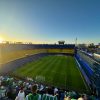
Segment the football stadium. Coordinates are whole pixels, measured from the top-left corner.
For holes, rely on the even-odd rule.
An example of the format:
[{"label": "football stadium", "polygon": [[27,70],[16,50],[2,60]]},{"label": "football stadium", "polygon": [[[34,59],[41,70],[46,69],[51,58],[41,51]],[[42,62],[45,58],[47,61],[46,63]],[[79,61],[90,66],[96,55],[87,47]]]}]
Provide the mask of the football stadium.
[{"label": "football stadium", "polygon": [[100,100],[100,0],[0,0],[0,100]]},{"label": "football stadium", "polygon": [[[47,86],[54,87],[58,89],[62,89],[63,91],[67,90],[65,91],[84,93],[90,94],[94,92],[95,93],[99,92],[99,81],[100,77],[96,75],[100,75],[96,71],[94,76],[94,70],[98,67],[99,69],[99,62],[98,62],[95,60],[87,53],[82,50],[78,49],[75,45],[76,44],[64,44],[61,40],[61,45],[60,43],[58,44],[0,44],[1,50],[1,56],[0,56],[2,60],[0,60],[0,73],[2,77],[4,78],[2,83],[0,83],[5,85],[10,84],[11,81],[12,85],[17,83],[16,82],[16,80],[23,83],[22,81],[29,81],[34,82],[40,85],[41,84],[44,86],[42,87]],[[12,83],[13,81],[15,81],[15,83]],[[98,81],[96,78],[98,77]]]}]

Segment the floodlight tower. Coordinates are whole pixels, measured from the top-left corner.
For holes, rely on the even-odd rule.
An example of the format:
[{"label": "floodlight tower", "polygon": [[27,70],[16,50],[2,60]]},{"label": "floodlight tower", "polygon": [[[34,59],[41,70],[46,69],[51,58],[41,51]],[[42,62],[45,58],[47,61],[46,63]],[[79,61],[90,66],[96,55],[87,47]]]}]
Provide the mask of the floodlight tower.
[{"label": "floodlight tower", "polygon": [[75,47],[77,47],[77,38],[76,36],[75,43]]},{"label": "floodlight tower", "polygon": [[75,43],[75,54],[77,54],[77,38],[76,36]]}]

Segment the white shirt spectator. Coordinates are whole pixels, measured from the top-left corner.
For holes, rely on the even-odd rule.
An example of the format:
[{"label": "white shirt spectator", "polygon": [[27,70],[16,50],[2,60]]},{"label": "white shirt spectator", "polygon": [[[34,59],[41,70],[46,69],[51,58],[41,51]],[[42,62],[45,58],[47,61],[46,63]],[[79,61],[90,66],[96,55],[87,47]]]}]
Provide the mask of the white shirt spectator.
[{"label": "white shirt spectator", "polygon": [[81,97],[79,98],[77,99],[79,100],[85,100]]},{"label": "white shirt spectator", "polygon": [[30,83],[28,87],[30,90],[32,86]]},{"label": "white shirt spectator", "polygon": [[56,87],[54,90],[54,94],[55,94],[59,91],[58,90]]},{"label": "white shirt spectator", "polygon": [[25,100],[25,95],[24,91],[22,91],[20,90],[18,94],[18,95],[15,100]]},{"label": "white shirt spectator", "polygon": [[41,83],[39,91],[40,90],[41,92],[44,88],[44,87]]}]

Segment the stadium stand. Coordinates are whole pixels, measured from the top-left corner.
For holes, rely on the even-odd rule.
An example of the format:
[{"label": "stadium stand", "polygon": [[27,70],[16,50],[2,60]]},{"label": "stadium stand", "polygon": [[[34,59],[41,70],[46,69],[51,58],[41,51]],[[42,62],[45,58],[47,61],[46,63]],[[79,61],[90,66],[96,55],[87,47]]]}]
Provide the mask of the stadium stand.
[{"label": "stadium stand", "polygon": [[0,57],[1,61],[0,59],[0,64],[9,62],[10,61],[21,58],[25,57],[27,55],[31,55],[39,53],[65,53],[70,54],[68,53],[73,54],[74,54],[74,49],[75,45],[73,44],[58,45],[50,44],[40,44],[42,45],[38,44],[0,44]]},{"label": "stadium stand", "polygon": [[[30,49],[45,49],[43,48],[48,49],[72,49],[76,46],[73,44],[67,44],[63,45],[53,44],[0,44],[0,46],[2,50],[2,51],[9,52],[7,51],[12,51],[17,50],[15,51],[25,49],[23,50],[27,49],[25,50]],[[6,48],[6,49],[5,50],[5,48]]]},{"label": "stadium stand", "polygon": [[[35,96],[32,97],[33,98],[35,99],[26,99],[27,100],[65,100],[63,99],[68,100],[76,100],[80,98],[83,100],[99,100],[95,94],[84,94],[83,92],[83,94],[73,91],[71,91],[63,89],[57,88],[53,86],[51,87],[52,86],[47,86],[43,84],[39,84],[35,81],[33,80],[23,79],[25,80],[21,79],[15,77],[7,76],[0,76],[0,100],[15,100],[16,97],[16,100],[21,100],[23,99],[19,99],[17,98],[22,98],[22,94],[20,95],[19,96],[20,91],[24,91],[22,92],[26,94],[24,95],[23,93],[24,97],[23,95],[24,99],[29,97],[28,96],[31,98],[32,94],[31,95],[32,91],[30,90],[35,88],[37,90],[34,90]],[[36,97],[35,97],[37,94],[38,92],[38,96]],[[37,98],[41,98],[42,99],[37,99]],[[41,97],[38,97],[39,95]]]},{"label": "stadium stand", "polygon": [[79,50],[77,51],[77,55],[79,55],[81,60],[81,65],[84,67],[82,67],[89,78],[91,82],[91,87],[92,91],[95,91],[100,97],[100,63],[92,57],[89,55],[87,55],[89,54],[83,51]]},{"label": "stadium stand", "polygon": [[[75,49],[75,45],[69,44],[61,45],[45,44],[41,45],[39,44],[35,45],[31,44],[2,44],[1,46],[0,44],[2,57],[4,54],[5,56],[5,52],[7,52],[6,54],[14,51],[29,50],[40,50],[35,54],[25,54],[25,58],[15,59],[14,60],[3,64],[0,64],[0,75],[1,73],[0,80],[0,100],[23,100],[17,98],[23,98],[29,100],[32,98],[35,98],[35,100],[39,97],[37,96],[32,96],[32,92],[31,89],[33,85],[37,86],[36,94],[38,93],[41,97],[42,98],[37,100],[75,100],[79,99],[77,100],[99,100],[96,90],[99,92],[100,87],[100,73],[98,70],[100,67],[92,58],[80,51],[77,51],[76,59],[77,59],[81,66],[80,70],[84,77],[87,81],[91,87],[91,88],[93,91],[93,93],[91,94],[79,93],[75,91],[70,91],[65,89],[54,87],[56,86],[51,86],[44,84],[39,83],[34,80],[30,78],[21,77],[17,75],[18,76],[11,76],[10,77],[9,72],[13,71],[17,68],[29,62],[31,62],[46,56],[50,54],[66,54],[74,55],[76,53]],[[98,75],[98,80],[97,78]],[[29,97],[30,99],[28,99]]]},{"label": "stadium stand", "polygon": [[[22,58],[9,62],[5,64],[1,64],[0,67],[1,65],[0,72],[2,74],[6,74],[12,71],[21,66],[25,64],[36,60],[48,55],[49,54],[43,53],[39,53],[41,54],[37,54],[31,55],[27,57]],[[7,70],[6,71],[6,69],[7,69]]]}]

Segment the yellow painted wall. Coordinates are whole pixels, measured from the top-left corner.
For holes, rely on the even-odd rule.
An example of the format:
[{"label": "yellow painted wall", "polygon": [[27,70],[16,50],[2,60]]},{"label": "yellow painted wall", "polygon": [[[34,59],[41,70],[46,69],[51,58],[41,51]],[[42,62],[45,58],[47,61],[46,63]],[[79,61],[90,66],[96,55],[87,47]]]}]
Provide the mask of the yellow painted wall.
[{"label": "yellow painted wall", "polygon": [[47,52],[50,53],[69,53],[74,54],[74,49],[47,49]]}]

